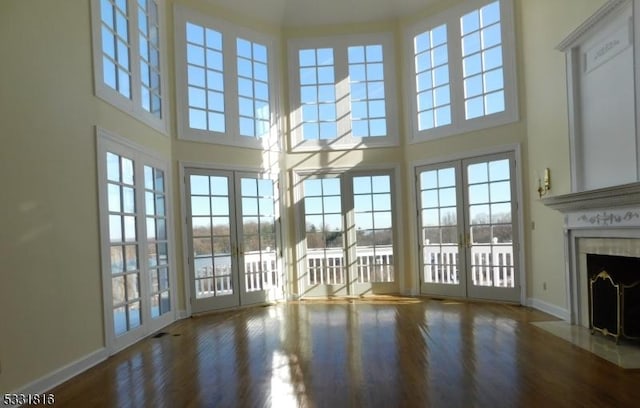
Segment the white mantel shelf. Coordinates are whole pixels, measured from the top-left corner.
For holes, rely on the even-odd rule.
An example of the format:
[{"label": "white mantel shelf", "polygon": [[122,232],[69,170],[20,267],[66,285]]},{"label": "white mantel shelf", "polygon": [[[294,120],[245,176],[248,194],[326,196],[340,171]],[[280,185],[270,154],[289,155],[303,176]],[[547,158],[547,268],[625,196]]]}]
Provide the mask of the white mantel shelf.
[{"label": "white mantel shelf", "polygon": [[561,195],[551,196],[541,200],[543,204],[553,209],[563,213],[567,213],[584,210],[607,209],[625,207],[636,207],[640,205],[640,181],[623,185]]}]

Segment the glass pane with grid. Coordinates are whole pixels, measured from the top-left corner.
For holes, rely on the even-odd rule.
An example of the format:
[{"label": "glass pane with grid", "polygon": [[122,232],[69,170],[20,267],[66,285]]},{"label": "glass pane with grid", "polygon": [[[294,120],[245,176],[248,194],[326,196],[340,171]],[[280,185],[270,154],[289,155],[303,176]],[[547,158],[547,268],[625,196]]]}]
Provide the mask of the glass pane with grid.
[{"label": "glass pane with grid", "polygon": [[352,46],[348,48],[349,79],[350,85],[352,132],[353,137],[378,137],[387,135],[385,98],[384,83],[383,45],[367,45],[365,46]]},{"label": "glass pane with grid", "polygon": [[447,40],[447,26],[445,24],[422,33],[414,37],[414,57],[415,77],[417,100],[418,130],[422,131],[447,125],[452,124],[451,111],[451,104],[448,49]]},{"label": "glass pane with grid", "polygon": [[187,96],[189,112],[188,117],[189,128],[219,132],[225,132],[224,82],[223,77],[223,56],[222,33],[187,21],[186,25],[187,83],[188,87]]},{"label": "glass pane with grid", "polygon": [[317,179],[306,179],[303,183],[305,222],[305,234],[307,265],[307,285],[314,285],[325,284],[329,285],[346,283],[345,274],[344,239],[344,231],[342,218],[341,183],[339,178],[319,178]]},{"label": "glass pane with grid", "polygon": [[357,279],[358,283],[375,282],[395,282],[393,251],[393,236],[391,190],[391,177],[387,175],[378,175],[374,176],[353,177],[354,210],[356,238],[356,253]]},{"label": "glass pane with grid", "polygon": [[142,108],[157,117],[161,119],[162,90],[160,84],[160,62],[159,25],[158,6],[156,1],[152,0],[138,0],[137,4],[138,20],[138,26],[141,87],[141,102]]},{"label": "glass pane with grid", "polygon": [[428,283],[437,283],[455,285],[460,284],[459,267],[459,257],[456,182],[456,171],[454,167],[421,172],[419,177],[420,189],[420,200],[423,259],[423,282]]},{"label": "glass pane with grid", "polygon": [[496,1],[481,8],[466,14],[460,18],[464,89],[465,111],[466,119],[471,119],[505,111],[505,95],[504,74],[502,56],[502,47],[500,13],[500,2]]},{"label": "glass pane with grid", "polygon": [[508,159],[471,164],[467,166],[468,184],[468,193],[469,231],[471,247],[471,269],[473,285],[514,288],[513,232],[511,197],[510,163]]},{"label": "glass pane with grid", "polygon": [[166,201],[165,176],[163,171],[149,166],[144,166],[145,211],[147,246],[147,267],[150,277],[151,291],[150,295],[151,305],[151,317],[156,318],[171,311],[170,295],[168,247]]},{"label": "glass pane with grid", "polygon": [[192,247],[194,258],[194,274],[196,298],[203,298],[230,295],[234,293],[231,259],[232,254],[229,185],[228,177],[220,176],[190,175],[190,188]]},{"label": "glass pane with grid", "polygon": [[300,102],[301,106],[301,120],[302,139],[307,140],[321,140],[338,138],[336,88],[334,66],[334,52],[332,48],[321,48],[319,49],[303,49],[299,51]]},{"label": "glass pane with grid", "polygon": [[103,83],[116,91],[126,98],[131,99],[131,75],[130,52],[129,21],[129,12],[126,0],[100,0],[102,64]]},{"label": "glass pane with grid", "polygon": [[119,336],[141,325],[141,311],[140,282],[141,266],[139,260],[139,239],[136,228],[137,224],[134,162],[128,158],[107,152],[107,195],[109,226],[110,260],[112,291],[112,310],[115,336]]},{"label": "glass pane with grid", "polygon": [[244,260],[245,290],[251,292],[279,287],[279,278],[277,270],[277,256],[275,214],[275,193],[273,180],[243,177],[240,181],[241,189],[242,235],[242,248]]},{"label": "glass pane with grid", "polygon": [[239,121],[240,135],[243,136],[260,138],[268,135],[270,130],[269,80],[268,73],[268,61],[267,46],[249,41],[238,37],[236,41],[237,59],[238,87]]}]

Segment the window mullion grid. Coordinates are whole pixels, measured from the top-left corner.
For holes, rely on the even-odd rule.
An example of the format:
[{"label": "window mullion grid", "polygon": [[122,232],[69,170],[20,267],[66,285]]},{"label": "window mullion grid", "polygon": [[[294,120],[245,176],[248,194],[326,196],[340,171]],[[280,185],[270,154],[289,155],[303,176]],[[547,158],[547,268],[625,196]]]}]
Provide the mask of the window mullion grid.
[{"label": "window mullion grid", "polygon": [[342,43],[334,47],[334,63],[335,111],[335,120],[337,131],[337,140],[346,141],[352,137],[352,122],[350,112],[351,112],[349,75],[348,52],[348,48],[346,44]]},{"label": "window mullion grid", "polygon": [[[237,57],[238,53],[237,42],[237,35],[222,32],[223,44],[223,79],[224,85],[225,117],[225,125],[227,132],[231,135],[235,135],[239,138],[240,130],[239,122],[240,112],[238,104],[240,96],[238,90],[238,80]],[[236,118],[233,120],[226,120],[228,118]],[[228,52],[224,52],[225,48]]]},{"label": "window mullion grid", "polygon": [[448,29],[447,33],[449,50],[449,69],[451,81],[449,82],[451,99],[451,123],[455,126],[459,126],[466,122],[465,109],[465,102],[463,61],[462,52],[460,19],[456,19],[456,22],[452,22],[448,25]]},{"label": "window mullion grid", "polygon": [[[109,0],[101,0],[101,7],[103,2],[108,2],[109,6],[108,6],[111,10],[111,21],[105,21],[106,17],[101,12],[101,17],[100,21],[101,29],[100,34],[102,42],[101,61],[103,65],[103,78],[107,75],[104,71],[104,60],[105,58],[111,62],[115,68],[114,77],[115,84],[115,89],[117,92],[119,88],[118,65],[117,57],[118,55],[118,35],[116,32],[116,6]],[[107,31],[110,37],[114,55],[110,56],[105,50],[104,44],[108,42],[104,38],[105,31]],[[102,82],[106,82],[104,78]]]},{"label": "window mullion grid", "polygon": [[[126,229],[125,216],[129,215],[124,211],[124,189],[125,185],[122,181],[121,175],[119,181],[107,180],[107,190],[109,190],[109,185],[117,186],[119,197],[119,211],[108,211],[109,217],[114,216],[119,216],[120,240],[116,243],[110,238],[109,248],[111,252],[113,247],[119,247],[121,251],[122,270],[113,273],[113,254],[111,258],[112,312],[120,308],[124,308],[124,321],[125,325],[124,330],[121,334],[128,332],[131,328],[128,311],[129,299],[127,280],[127,275],[131,273],[136,273],[136,271],[129,271],[127,267],[128,262],[127,253],[127,247],[133,243],[127,240],[126,235]],[[122,286],[122,301],[117,303],[113,302],[113,292],[114,294],[113,281],[118,278],[122,278],[123,281]],[[118,155],[118,166],[121,170],[122,156]],[[114,320],[114,332],[117,337],[116,324],[117,324]],[[133,244],[137,246],[137,244],[134,240]],[[111,230],[110,235],[114,232]]]},{"label": "window mullion grid", "polygon": [[[320,88],[319,70],[320,65],[318,59],[318,49],[316,48],[314,49],[315,57],[315,63],[313,67],[314,71],[314,77],[313,84],[317,98],[314,104],[315,105],[313,108],[315,112],[314,118],[315,118],[312,122],[317,130],[317,138],[318,140],[322,139],[321,134],[321,123],[320,108],[323,103],[323,101],[320,96],[321,95]],[[326,257],[326,249],[325,252],[325,259]]]},{"label": "window mullion grid", "polygon": [[[103,62],[105,57],[113,64],[113,73],[114,89],[106,80],[108,73],[104,73],[104,65],[103,68],[103,82],[127,99],[132,99],[131,91],[133,79],[131,75],[132,63],[131,34],[131,18],[128,3],[123,3],[125,10],[121,9],[119,5],[112,0],[101,0],[101,4],[108,3],[112,15],[110,27],[101,14],[101,35],[105,34],[102,29],[106,29],[112,37],[113,41],[113,56],[109,56],[103,49],[102,52]],[[125,33],[120,32],[121,29],[126,29]],[[123,81],[128,77],[128,84]],[[125,34],[126,38],[121,35]]]},{"label": "window mullion grid", "polygon": [[[135,28],[138,53],[140,66],[136,72],[140,77],[138,82],[140,90],[140,102],[136,105],[158,118],[162,118],[162,106],[161,69],[160,59],[161,61],[159,38],[160,33],[159,18],[159,8],[155,0],[145,0],[144,5],[139,3],[137,4],[135,16],[136,21]],[[145,30],[141,30],[141,21],[142,17],[145,21],[143,26]],[[146,47],[141,46],[143,41],[146,43]]]},{"label": "window mullion grid", "polygon": [[[120,208],[119,212],[109,212],[110,215],[116,215],[120,216],[121,235],[121,242],[116,245],[121,247],[123,252],[122,254],[124,262],[122,271],[116,274],[112,274],[112,280],[121,276],[122,280],[124,295],[123,302],[113,305],[113,309],[124,308],[125,320],[125,331],[119,334],[126,333],[142,325],[142,309],[139,310],[139,321],[137,326],[132,327],[130,311],[130,307],[137,302],[142,308],[142,301],[141,297],[142,291],[141,283],[143,272],[143,267],[142,260],[144,255],[141,243],[140,212],[140,191],[137,187],[139,171],[137,161],[132,158],[119,155],[119,166],[122,172],[124,160],[129,160],[133,162],[133,180],[132,184],[126,183],[121,174],[118,182],[108,180],[108,184],[117,185],[119,192]],[[124,189],[127,188],[133,189],[133,211],[127,211],[125,207],[125,198]],[[134,229],[136,236],[131,240],[127,238],[126,217],[132,217],[135,225]],[[131,298],[131,289],[129,279],[130,276],[136,276],[137,288],[137,297]],[[130,261],[128,251],[128,247],[134,247],[136,262],[136,268],[129,269]]]},{"label": "window mullion grid", "polygon": [[[165,269],[168,280],[169,272],[168,245],[166,207],[167,203],[165,189],[164,185],[166,181],[164,171],[148,165],[152,175],[152,186],[147,186],[145,178],[144,194],[152,194],[152,209],[147,208],[145,198],[145,221],[153,219],[153,229],[154,237],[149,237],[148,231],[146,235],[147,249],[151,246],[154,246],[155,257],[155,261],[152,265],[150,258],[153,254],[148,252],[146,257],[148,270],[148,274],[147,281],[149,285],[149,301],[156,299],[158,303],[158,318],[169,310],[162,309],[162,294],[171,290],[169,285],[163,289],[160,271]],[[157,189],[156,182],[158,173],[162,174],[162,182],[161,189]],[[159,213],[158,197],[162,202],[162,213]],[[161,248],[164,248],[164,260],[161,255]],[[159,226],[159,221],[163,222],[163,231]],[[154,282],[158,285],[154,290]],[[142,229],[145,230],[146,222]],[[149,310],[153,310],[151,306]]]},{"label": "window mullion grid", "polygon": [[148,112],[143,107],[141,86],[142,88],[141,64],[142,58],[140,46],[138,25],[138,7],[137,0],[129,0],[128,7],[128,26],[129,44],[130,94],[134,112]]},{"label": "window mullion grid", "polygon": [[148,254],[146,228],[145,208],[144,167],[142,160],[134,159],[134,176],[133,185],[135,197],[135,212],[134,214],[136,222],[136,243],[138,255],[138,300],[140,307],[140,327],[145,324],[144,320],[150,314],[145,312],[150,310],[149,296],[142,296],[150,293],[149,282],[150,275],[148,265]]}]

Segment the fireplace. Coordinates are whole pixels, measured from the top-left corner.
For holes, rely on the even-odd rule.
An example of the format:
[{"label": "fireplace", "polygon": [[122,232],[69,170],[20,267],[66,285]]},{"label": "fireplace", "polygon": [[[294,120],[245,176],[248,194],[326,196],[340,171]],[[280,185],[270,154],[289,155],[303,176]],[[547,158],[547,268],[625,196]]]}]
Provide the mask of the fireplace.
[{"label": "fireplace", "polygon": [[625,256],[593,254],[586,254],[587,270],[587,280],[589,284],[589,326],[593,332],[599,332],[606,336],[611,336],[617,341],[621,338],[640,340],[640,258]]},{"label": "fireplace", "polygon": [[[612,259],[605,256],[627,258],[620,261],[625,265],[632,258],[640,259],[640,182],[631,184],[563,195],[553,196],[543,200],[544,204],[563,213],[565,217],[564,229],[565,233],[566,274],[568,306],[566,317],[572,324],[590,328],[590,319],[589,310],[591,303],[589,292],[589,280],[593,275],[588,266],[588,257],[603,256],[592,268],[604,267],[601,262]],[[640,266],[632,268],[640,279]]]}]

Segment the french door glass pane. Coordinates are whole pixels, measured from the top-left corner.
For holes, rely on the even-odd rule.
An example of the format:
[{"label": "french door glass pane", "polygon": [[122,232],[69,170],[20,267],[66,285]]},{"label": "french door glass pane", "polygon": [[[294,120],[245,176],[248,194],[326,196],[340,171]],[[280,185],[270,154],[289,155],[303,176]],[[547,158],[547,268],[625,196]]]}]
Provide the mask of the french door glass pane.
[{"label": "french door glass pane", "polygon": [[459,252],[457,209],[456,180],[455,167],[424,171],[420,173],[420,189],[421,219],[423,250],[423,282],[428,283],[434,283],[456,285],[460,284],[459,267]]},{"label": "french door glass pane", "polygon": [[307,281],[308,285],[326,284],[330,285],[346,283],[344,259],[344,231],[342,222],[341,185],[339,178],[305,179],[303,185],[305,199],[304,203],[305,213],[305,227],[307,251],[307,264],[308,268]]},{"label": "french door glass pane", "polygon": [[111,291],[113,312],[114,332],[117,337],[141,325],[140,302],[140,282],[141,266],[138,260],[139,245],[136,227],[138,222],[136,211],[134,162],[128,158],[107,152],[107,198],[109,213],[109,237],[111,268]]},{"label": "french door glass pane", "polygon": [[391,203],[391,178],[388,174],[379,176],[362,176],[353,178],[353,192],[356,239],[356,253],[357,283],[376,282],[394,282],[393,257],[393,237]]},{"label": "french door glass pane", "polygon": [[231,263],[231,234],[229,194],[229,187],[228,178],[223,176],[213,176],[191,175],[190,180],[192,227],[192,247],[194,252],[195,290],[196,298],[204,298],[216,296],[230,295],[234,293]]},{"label": "french door glass pane", "polygon": [[145,212],[147,232],[147,264],[151,286],[150,299],[152,318],[157,318],[171,311],[170,296],[170,289],[168,283],[168,240],[166,232],[166,218],[165,205],[166,199],[165,176],[163,171],[149,166],[144,166]]},{"label": "french door glass pane", "polygon": [[275,221],[274,204],[275,196],[273,180],[244,177],[240,179],[241,190],[242,232],[242,244],[243,248],[245,288],[246,292],[253,292],[268,289],[279,286],[276,258],[277,254],[275,235]]},{"label": "french door glass pane", "polygon": [[510,167],[508,159],[498,160],[467,165],[468,191],[469,232],[471,248],[471,265],[472,283],[476,286],[503,287],[513,288],[515,284],[514,279],[513,234],[511,196]]}]

